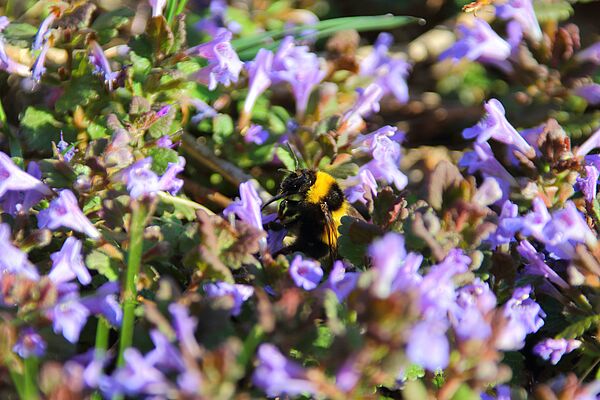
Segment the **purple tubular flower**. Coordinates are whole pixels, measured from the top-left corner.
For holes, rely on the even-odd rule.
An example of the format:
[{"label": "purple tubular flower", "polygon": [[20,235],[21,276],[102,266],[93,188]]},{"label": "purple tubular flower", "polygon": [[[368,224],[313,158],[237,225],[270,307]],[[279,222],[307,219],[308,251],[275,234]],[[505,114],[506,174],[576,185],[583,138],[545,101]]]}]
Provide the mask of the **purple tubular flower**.
[{"label": "purple tubular flower", "polygon": [[243,222],[256,228],[256,229],[263,230],[261,210],[262,201],[251,181],[240,184],[240,198],[238,198],[227,207],[225,208],[224,213],[225,217],[231,214],[237,215]]},{"label": "purple tubular flower", "polygon": [[148,0],[149,3],[152,9],[152,16],[153,18],[161,16],[163,12],[165,6],[167,2],[166,0]]},{"label": "purple tubular flower", "polygon": [[0,35],[0,70],[4,70],[10,74],[16,74],[20,76],[27,77],[31,75],[30,67],[26,65],[16,62],[9,57],[6,53],[4,46],[4,41]]},{"label": "purple tubular flower", "polygon": [[405,189],[409,179],[400,171],[399,166],[401,155],[401,151],[400,144],[386,136],[377,136],[372,146],[372,155],[373,159],[367,163],[360,167],[360,171],[369,170],[375,179],[382,180],[389,184],[393,184],[399,190]]},{"label": "purple tubular flower", "polygon": [[76,343],[79,339],[80,333],[86,323],[90,313],[86,307],[81,302],[77,292],[71,292],[62,297],[58,304],[55,305],[49,313],[49,317],[53,322],[53,329],[55,333],[62,333],[66,340],[72,343]]},{"label": "purple tubular flower", "polygon": [[52,25],[56,18],[58,13],[53,10],[42,22],[39,27],[32,46],[32,50],[39,50],[44,42],[48,40],[48,33]]},{"label": "purple tubular flower", "polygon": [[373,47],[373,51],[360,63],[360,74],[364,76],[371,76],[375,75],[377,69],[383,64],[389,61],[388,52],[390,47],[393,42],[393,36],[389,33],[383,32],[379,34]]},{"label": "purple tubular flower", "polygon": [[249,82],[248,83],[248,93],[244,102],[243,111],[245,114],[250,115],[257,99],[272,83],[270,76],[273,62],[274,55],[271,51],[264,49],[260,49],[255,58],[254,61],[247,63],[246,70],[247,68]]},{"label": "purple tubular flower", "polygon": [[25,359],[31,357],[41,357],[45,354],[46,348],[46,343],[42,337],[31,327],[26,328],[22,329],[16,343],[13,348],[13,351],[18,354],[21,358]]},{"label": "purple tubular flower", "polygon": [[483,207],[493,204],[502,199],[503,193],[497,179],[492,177],[486,177],[483,182],[477,190],[474,195],[472,199],[473,202]]},{"label": "purple tubular flower", "polygon": [[582,342],[574,339],[553,339],[549,338],[542,341],[533,347],[533,352],[545,360],[550,360],[553,365],[557,364],[564,354],[569,353],[581,346]]},{"label": "purple tubular flower", "polygon": [[126,364],[121,368],[114,372],[111,378],[112,387],[108,389],[111,395],[122,394],[130,396],[148,395],[155,396],[165,396],[168,389],[168,384],[164,375],[147,360],[143,357],[137,349],[133,348],[127,348],[123,355]]},{"label": "purple tubular flower", "polygon": [[293,260],[289,268],[289,272],[296,286],[300,287],[308,291],[315,289],[317,287],[323,276],[323,271],[318,262],[312,260],[304,259],[298,254]]},{"label": "purple tubular flower", "polygon": [[193,116],[191,118],[191,123],[197,124],[203,120],[207,118],[211,118],[217,115],[217,112],[205,102],[199,99],[192,98],[188,100],[196,110],[198,112]]},{"label": "purple tubular flower", "polygon": [[575,94],[585,99],[589,105],[596,105],[600,104],[600,84],[594,83],[581,86],[575,89]]},{"label": "purple tubular flower", "polygon": [[127,168],[127,173],[125,173],[123,177],[130,195],[132,199],[137,199],[143,196],[156,193],[159,189],[159,176],[150,169],[152,162],[152,157],[148,157],[135,163]]},{"label": "purple tubular flower", "polygon": [[337,260],[334,264],[333,268],[326,283],[325,288],[332,290],[336,295],[340,302],[344,300],[352,291],[358,281],[360,274],[356,272],[346,272],[342,261]]},{"label": "purple tubular flower", "polygon": [[8,17],[4,16],[0,16],[0,32],[2,32],[10,23]]},{"label": "purple tubular flower", "polygon": [[192,396],[196,395],[200,390],[202,382],[202,376],[197,370],[193,370],[187,369],[177,377],[177,384],[183,393]]},{"label": "purple tubular flower", "polygon": [[2,152],[0,152],[0,198],[9,190],[16,191],[25,191],[34,190],[40,193],[47,195],[52,193],[49,187],[44,184],[38,179],[31,175],[23,171],[13,162],[9,156]]},{"label": "purple tubular flower", "polygon": [[150,332],[150,335],[155,347],[153,350],[146,354],[145,359],[146,362],[151,365],[158,368],[163,371],[177,371],[181,372],[185,370],[185,364],[178,349],[173,345],[165,335],[158,330],[154,329]]},{"label": "purple tubular flower", "polygon": [[156,142],[156,146],[162,148],[171,148],[175,147],[175,145],[169,135],[162,135]]},{"label": "purple tubular flower", "polygon": [[392,126],[386,125],[368,134],[359,134],[352,144],[353,152],[362,152],[366,153],[374,149],[378,138],[382,137],[386,137],[390,138],[394,137],[398,133],[404,134],[402,132],[398,132],[397,128]]},{"label": "purple tubular flower", "polygon": [[410,331],[406,353],[410,361],[430,371],[434,371],[445,368],[449,364],[450,345],[446,335],[447,327],[443,320],[431,319],[427,319],[416,324]]},{"label": "purple tubular flower", "polygon": [[83,259],[81,254],[82,244],[79,240],[74,237],[68,237],[65,241],[60,251],[52,254],[51,257],[53,263],[52,268],[48,276],[54,283],[58,284],[70,281],[75,278],[77,278],[81,284],[86,285],[91,282],[91,276],[88,270],[84,264]]},{"label": "purple tubular flower", "polygon": [[[28,212],[30,208],[38,203],[45,196],[37,190],[8,190],[0,199],[0,206],[4,212],[8,213],[15,216],[19,213],[24,213]],[[36,162],[31,161],[27,167],[27,173],[38,180],[41,178],[41,170]]]},{"label": "purple tubular flower", "polygon": [[7,273],[26,276],[29,279],[38,281],[39,275],[35,266],[28,261],[27,254],[21,251],[20,249],[13,245],[10,237],[11,229],[9,225],[4,223],[0,225],[0,253],[2,256],[0,259],[0,275]]},{"label": "purple tubular flower", "polygon": [[176,175],[183,171],[185,166],[186,162],[184,158],[180,156],[177,163],[173,163],[169,162],[167,168],[165,172],[160,178],[158,182],[159,190],[169,192],[172,196],[178,193],[182,188],[184,183],[182,179],[176,178]]},{"label": "purple tubular flower", "polygon": [[472,27],[460,24],[457,28],[459,32],[460,39],[455,42],[452,46],[440,55],[441,60],[449,58],[455,62],[465,58],[474,61],[496,65],[505,70],[510,68],[506,60],[511,56],[511,45],[495,33],[488,23],[482,19],[476,18]]},{"label": "purple tubular flower", "polygon": [[267,140],[269,136],[269,132],[261,126],[252,124],[245,133],[243,137],[246,143],[253,143],[257,145],[261,145]]},{"label": "purple tubular flower", "polygon": [[590,151],[600,147],[600,129],[598,129],[576,150],[575,155],[580,157],[582,156],[586,156]]},{"label": "purple tubular flower", "polygon": [[487,284],[477,279],[471,284],[463,287],[458,290],[456,296],[456,307],[453,307],[450,314],[452,323],[455,331],[458,337],[463,340],[477,339],[482,340],[490,336],[492,330],[490,324],[485,318],[486,314],[492,310],[496,304],[496,298]]},{"label": "purple tubular flower", "polygon": [[405,243],[403,235],[391,232],[385,235],[381,238],[374,241],[369,248],[368,253],[372,260],[373,268],[375,272],[375,276],[372,288],[375,295],[380,298],[385,298],[389,296],[396,290],[405,290],[409,288],[415,287],[421,282],[422,278],[417,272],[422,260],[422,256],[415,253],[407,253],[405,249]]},{"label": "purple tubular flower", "polygon": [[370,170],[363,170],[355,177],[350,178],[346,181],[350,185],[345,191],[346,199],[351,203],[358,201],[364,204],[366,204],[377,195],[377,183],[373,175]]},{"label": "purple tubular flower", "polygon": [[542,254],[538,253],[528,240],[522,240],[517,248],[519,254],[527,261],[526,272],[533,275],[539,275],[543,276],[562,288],[567,289],[569,286],[559,275],[544,262],[544,258]]},{"label": "purple tubular flower", "polygon": [[58,150],[63,156],[64,159],[67,163],[71,161],[77,151],[74,146],[69,145],[65,140],[64,142],[63,134],[61,130],[60,136],[60,140],[57,144],[56,146]]},{"label": "purple tubular flower", "polygon": [[312,383],[305,378],[305,372],[301,366],[296,363],[289,360],[274,346],[270,344],[261,344],[257,351],[258,365],[255,370],[252,379],[253,383],[267,394],[268,397],[272,397],[281,396],[285,394],[292,396],[303,394],[313,394],[317,391]]},{"label": "purple tubular flower", "polygon": [[583,50],[578,52],[575,56],[575,59],[580,62],[589,62],[598,65],[600,64],[600,42],[597,42]]},{"label": "purple tubular flower", "polygon": [[493,247],[497,247],[500,245],[509,243],[514,240],[514,235],[522,228],[522,222],[521,218],[518,218],[518,206],[507,199],[503,204],[498,221],[498,226],[496,230],[489,239],[489,240]]},{"label": "purple tubular flower", "polygon": [[524,345],[524,341],[527,334],[536,332],[544,323],[543,319],[546,315],[538,304],[530,298],[531,290],[529,285],[524,287],[516,288],[512,296],[503,307],[505,317],[507,322],[499,336],[496,342],[496,346],[502,350],[520,350]]},{"label": "purple tubular flower", "polygon": [[243,68],[243,64],[240,60],[237,54],[231,45],[230,41],[232,37],[232,33],[225,29],[221,29],[212,41],[188,49],[186,53],[191,56],[199,56],[208,60],[209,65],[203,68],[194,74],[194,78],[198,80],[202,83],[208,85],[209,90],[214,90],[219,82],[228,87],[232,82],[236,83]]},{"label": "purple tubular flower", "polygon": [[585,178],[579,177],[577,179],[577,184],[579,188],[584,195],[585,198],[588,203],[592,203],[596,197],[597,191],[597,187],[599,176],[599,172],[597,168],[593,165],[589,165],[584,167],[586,174]]},{"label": "purple tubular flower", "polygon": [[107,282],[98,288],[93,295],[81,299],[81,304],[85,306],[90,313],[97,315],[103,315],[111,325],[117,327],[121,325],[123,312],[118,300],[117,296],[119,292],[119,287],[118,282]]},{"label": "purple tubular flower", "polygon": [[210,283],[203,286],[208,298],[230,296],[233,300],[233,306],[231,310],[231,315],[235,316],[240,315],[242,304],[252,296],[254,292],[254,290],[252,286],[240,284],[230,284],[226,282],[217,282],[213,283]]},{"label": "purple tubular flower", "polygon": [[527,214],[522,218],[522,223],[521,230],[523,235],[528,236],[532,236],[541,241],[543,240],[543,235],[542,231],[551,218],[547,208],[544,202],[540,197],[537,197],[532,200],[532,206],[533,210]]},{"label": "purple tubular flower", "polygon": [[193,357],[199,355],[201,351],[200,347],[195,338],[195,331],[197,324],[197,318],[189,316],[188,309],[184,306],[173,302],[169,307],[169,311],[173,317],[173,325],[178,339],[184,352]]},{"label": "purple tubular flower", "polygon": [[510,0],[507,2],[496,6],[496,14],[500,19],[507,20],[514,20],[520,25],[523,31],[534,41],[539,42],[543,37],[541,29],[533,8],[532,0]]},{"label": "purple tubular flower", "polygon": [[490,99],[484,106],[487,114],[478,124],[473,127],[465,129],[462,136],[466,139],[471,139],[476,137],[479,143],[488,141],[491,138],[506,144],[512,146],[519,151],[524,154],[531,157],[535,156],[535,151],[507,120],[505,116],[505,110],[502,104],[497,99]]},{"label": "purple tubular flower", "polygon": [[95,40],[90,42],[91,51],[89,57],[90,61],[95,67],[95,72],[103,76],[105,84],[108,86],[109,91],[113,91],[113,81],[118,77],[118,73],[111,70],[110,64],[101,46]]},{"label": "purple tubular flower", "polygon": [[572,259],[575,255],[574,243],[585,243],[593,246],[596,242],[595,234],[590,229],[582,215],[570,200],[565,204],[565,208],[554,212],[550,220],[543,229],[541,233],[541,237],[537,238],[546,245],[547,250],[557,256],[564,259]]},{"label": "purple tubular flower", "polygon": [[473,145],[474,151],[465,153],[459,163],[459,167],[467,167],[468,174],[472,174],[479,171],[483,177],[492,177],[497,178],[503,193],[503,200],[508,199],[511,185],[516,186],[518,185],[515,179],[502,165],[495,157],[489,144],[486,142],[481,143],[475,142]]},{"label": "purple tubular flower", "polygon": [[63,226],[83,233],[93,239],[99,239],[101,234],[83,213],[79,207],[76,197],[70,190],[66,189],[60,192],[58,197],[51,201],[50,206],[46,209],[42,210],[38,215],[38,228],[47,228],[53,230]]}]

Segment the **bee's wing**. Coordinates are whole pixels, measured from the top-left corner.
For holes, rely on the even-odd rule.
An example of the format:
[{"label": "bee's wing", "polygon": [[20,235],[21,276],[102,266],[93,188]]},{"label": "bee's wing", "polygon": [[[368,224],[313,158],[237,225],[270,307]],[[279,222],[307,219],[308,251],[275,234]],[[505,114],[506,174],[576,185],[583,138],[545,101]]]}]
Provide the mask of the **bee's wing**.
[{"label": "bee's wing", "polygon": [[329,248],[329,253],[331,266],[335,260],[337,256],[337,237],[336,226],[330,211],[326,203],[321,203],[321,208],[323,212],[325,220],[325,230],[328,248]]}]

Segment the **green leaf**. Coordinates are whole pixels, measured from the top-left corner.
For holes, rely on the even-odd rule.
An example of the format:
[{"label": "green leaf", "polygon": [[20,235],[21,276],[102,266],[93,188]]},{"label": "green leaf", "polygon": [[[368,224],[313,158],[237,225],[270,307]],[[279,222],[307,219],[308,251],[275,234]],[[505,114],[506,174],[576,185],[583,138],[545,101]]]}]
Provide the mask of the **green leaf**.
[{"label": "green leaf", "polygon": [[235,128],[234,123],[231,117],[227,114],[218,114],[213,120],[213,138],[215,142],[220,145],[224,144],[229,137],[233,134]]},{"label": "green leaf", "polygon": [[163,136],[171,133],[171,128],[173,124],[175,117],[177,111],[175,107],[170,107],[167,114],[157,119],[150,127],[148,131],[151,137],[157,139]]},{"label": "green leaf", "polygon": [[13,45],[20,47],[28,47],[32,44],[33,38],[37,32],[37,27],[31,25],[26,23],[16,23],[12,22],[2,32],[2,36],[7,42]]},{"label": "green leaf", "polygon": [[147,33],[153,49],[154,56],[157,58],[161,58],[169,54],[175,42],[175,38],[165,19],[162,15],[157,17],[153,17],[149,22],[147,28]]},{"label": "green leaf", "polygon": [[558,338],[573,339],[581,336],[584,332],[588,330],[600,322],[600,315],[594,315],[589,317],[583,318],[571,324],[565,329],[556,336]]},{"label": "green leaf", "polygon": [[128,8],[119,8],[112,11],[102,13],[96,18],[91,26],[91,28],[97,32],[99,41],[102,45],[118,35],[118,29],[126,25],[134,14],[132,10]]},{"label": "green leaf", "polygon": [[480,400],[480,395],[469,388],[470,387],[466,384],[462,384],[457,390],[451,399],[454,400]]},{"label": "green leaf", "polygon": [[53,114],[48,111],[31,106],[29,106],[20,118],[21,132],[28,146],[32,150],[45,150],[49,151],[52,149],[51,142],[59,138],[60,131],[63,125],[54,118]]},{"label": "green leaf", "polygon": [[405,374],[405,378],[409,381],[415,380],[421,378],[425,376],[425,370],[420,366],[416,364],[411,364],[406,370]]},{"label": "green leaf", "polygon": [[538,1],[534,2],[534,10],[537,18],[540,23],[551,21],[563,21],[568,19],[572,15],[574,11],[572,5],[566,0],[553,0],[552,2],[544,1]]},{"label": "green leaf", "polygon": [[70,80],[63,93],[56,103],[55,108],[57,112],[64,113],[74,110],[78,105],[84,107],[95,101],[100,97],[98,91],[101,87],[101,81],[98,79],[94,79],[89,76],[82,77]]},{"label": "green leaf", "polygon": [[105,276],[108,280],[113,281],[118,280],[119,276],[117,267],[111,262],[111,258],[107,255],[100,251],[95,249],[90,252],[86,257],[86,266],[91,269],[98,271],[101,275]]},{"label": "green leaf", "polygon": [[164,174],[168,166],[168,163],[178,163],[178,153],[172,149],[159,147],[153,147],[149,152],[149,154],[152,158],[152,170],[160,175]]},{"label": "green leaf", "polygon": [[407,399],[418,400],[425,400],[429,399],[429,397],[426,388],[423,383],[419,380],[414,380],[406,383],[406,384],[402,392],[403,394],[403,398]]}]

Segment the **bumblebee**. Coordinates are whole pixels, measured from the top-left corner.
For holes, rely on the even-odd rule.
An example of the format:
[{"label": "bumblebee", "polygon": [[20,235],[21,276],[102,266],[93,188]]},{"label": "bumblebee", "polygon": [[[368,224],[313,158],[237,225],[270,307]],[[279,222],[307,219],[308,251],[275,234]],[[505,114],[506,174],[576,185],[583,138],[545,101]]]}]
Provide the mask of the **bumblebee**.
[{"label": "bumblebee", "polygon": [[330,254],[332,262],[336,255],[339,234],[338,230],[343,216],[359,217],[359,215],[345,198],[342,190],[334,178],[325,172],[308,169],[298,169],[289,173],[281,183],[278,194],[267,202],[263,207],[281,199],[278,209],[278,219],[280,224],[296,237],[295,241],[278,252],[280,254],[288,254],[299,251],[315,259],[321,259]]}]

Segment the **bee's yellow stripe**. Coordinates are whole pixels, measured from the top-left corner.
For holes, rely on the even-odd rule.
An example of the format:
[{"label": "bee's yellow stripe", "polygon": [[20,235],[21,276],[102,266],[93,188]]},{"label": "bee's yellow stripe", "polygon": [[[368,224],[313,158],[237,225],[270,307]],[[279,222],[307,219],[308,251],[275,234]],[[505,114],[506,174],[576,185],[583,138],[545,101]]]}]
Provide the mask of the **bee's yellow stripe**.
[{"label": "bee's yellow stripe", "polygon": [[334,178],[328,174],[324,172],[318,171],[316,175],[316,180],[309,190],[308,189],[306,200],[310,203],[316,204],[321,203],[328,194],[332,186],[335,182]]},{"label": "bee's yellow stripe", "polygon": [[348,211],[349,206],[347,201],[344,201],[339,209],[331,212],[331,214],[334,224],[335,228],[328,234],[327,229],[331,229],[327,226],[326,226],[321,238],[323,242],[331,246],[337,246],[337,238],[339,237],[339,233],[338,229],[341,224],[342,217],[346,216]]}]

